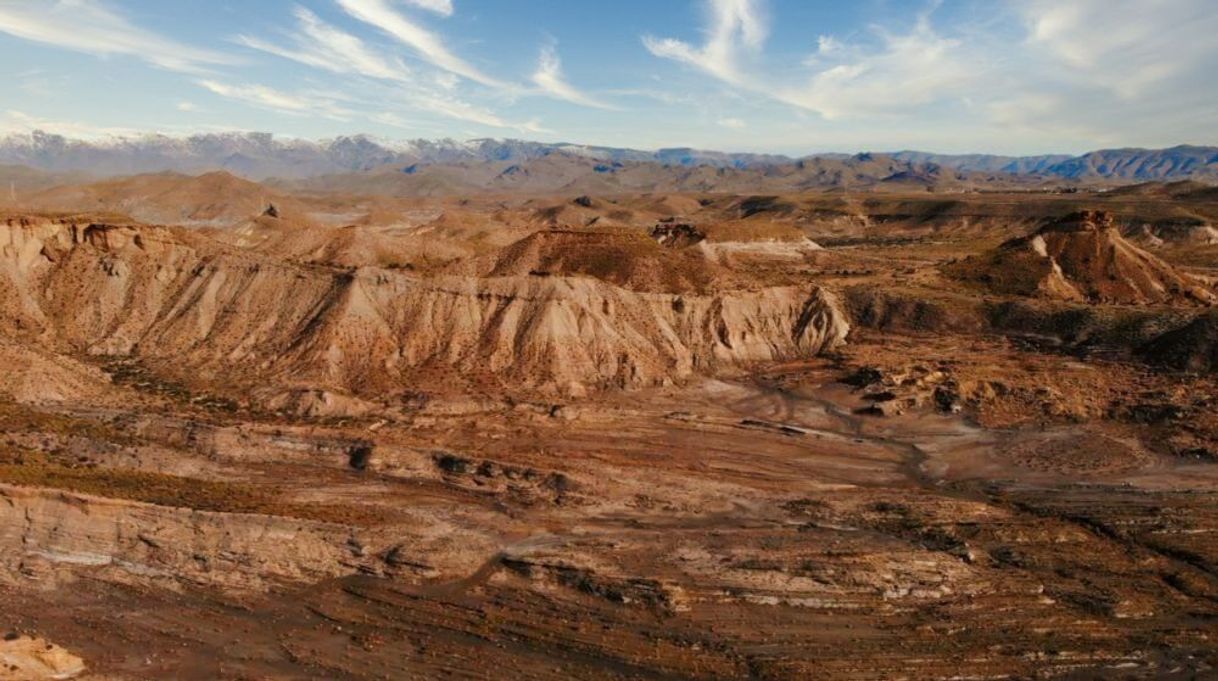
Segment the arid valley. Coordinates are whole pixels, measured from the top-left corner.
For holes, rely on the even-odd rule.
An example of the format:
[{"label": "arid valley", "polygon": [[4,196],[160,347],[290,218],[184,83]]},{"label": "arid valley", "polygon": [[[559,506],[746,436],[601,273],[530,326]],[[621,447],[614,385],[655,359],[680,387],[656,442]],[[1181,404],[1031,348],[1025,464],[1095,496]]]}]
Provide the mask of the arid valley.
[{"label": "arid valley", "polygon": [[1214,0],[569,0],[0,0],[0,681],[1186,681],[1218,679],[1218,7]]},{"label": "arid valley", "polygon": [[[1214,316],[1218,194],[1208,185],[1179,180],[1070,190],[1036,186],[944,189],[904,175],[857,190],[842,186],[755,196],[720,190],[532,192],[498,188],[422,196],[409,184],[367,195],[247,181],[226,173],[141,175],[81,183],[27,170],[18,204],[3,207],[0,412],[0,587],[15,679],[42,663],[49,678],[80,665],[86,678],[489,678],[507,668],[529,678],[895,678],[1118,677],[1192,678],[1214,667],[1218,593],[1218,383],[1218,316]],[[532,178],[537,164],[593,165],[559,154],[519,166]],[[847,175],[876,159],[833,161]],[[650,167],[673,185],[675,169]]]}]

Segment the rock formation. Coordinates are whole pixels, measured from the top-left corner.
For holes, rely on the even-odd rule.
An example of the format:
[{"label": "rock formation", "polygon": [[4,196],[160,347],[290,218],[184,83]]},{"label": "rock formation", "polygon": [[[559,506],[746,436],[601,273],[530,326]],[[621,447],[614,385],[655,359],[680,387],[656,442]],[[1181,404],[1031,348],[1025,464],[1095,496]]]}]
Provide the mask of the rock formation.
[{"label": "rock formation", "polygon": [[[411,372],[447,367],[488,373],[519,384],[562,391],[602,387],[633,387],[661,383],[757,361],[811,356],[843,343],[849,327],[832,293],[813,286],[789,286],[698,294],[630,290],[598,270],[553,266],[553,276],[530,276],[504,264],[487,277],[455,276],[420,277],[407,272],[368,267],[345,270],[297,265],[230,248],[183,229],[64,221],[14,221],[4,227],[0,249],[0,317],[20,334],[61,350],[109,356],[132,355],[235,380],[271,380],[287,386],[332,389],[364,395],[400,389]],[[641,234],[638,241],[663,254],[652,240]]]},{"label": "rock formation", "polygon": [[974,283],[994,293],[1096,303],[1141,304],[1214,304],[1218,298],[1204,281],[1178,269],[1126,240],[1115,227],[1111,215],[1101,211],[1081,211],[1047,224],[1032,235],[1011,240],[992,251],[948,266],[946,271],[949,276]]},{"label": "rock formation", "polygon": [[[149,579],[177,580],[235,590],[260,590],[274,584],[322,579],[372,569],[381,564],[373,554],[382,549],[374,536],[355,538],[350,528],[340,525],[270,515],[200,511],[58,491],[0,485],[0,578],[37,576],[49,582],[66,575],[72,566],[109,567],[116,573],[133,573]],[[292,552],[281,551],[282,544],[291,544]]]},{"label": "rock formation", "polygon": [[54,681],[76,678],[84,672],[86,667],[82,659],[61,647],[39,638],[13,633],[5,634],[0,641],[0,681]]}]

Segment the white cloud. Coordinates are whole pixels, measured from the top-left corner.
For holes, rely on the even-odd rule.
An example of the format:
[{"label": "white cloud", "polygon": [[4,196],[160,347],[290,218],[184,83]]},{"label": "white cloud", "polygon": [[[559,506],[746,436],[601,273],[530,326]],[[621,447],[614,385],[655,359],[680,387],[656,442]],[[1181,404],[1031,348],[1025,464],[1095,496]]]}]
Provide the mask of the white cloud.
[{"label": "white cloud", "polygon": [[372,89],[358,95],[330,90],[325,92],[308,91],[289,93],[256,84],[233,85],[212,80],[202,80],[197,83],[214,94],[262,108],[293,115],[314,115],[339,120],[359,118],[399,127],[412,127],[400,114],[401,110],[423,112],[488,127],[528,131],[536,128],[534,123],[522,123],[507,121],[494,112],[447,94],[423,89],[411,89],[404,91],[398,87],[369,85]]},{"label": "white cloud", "polygon": [[324,22],[312,12],[302,7],[296,7],[295,12],[300,30],[292,35],[295,48],[282,47],[255,37],[246,35],[238,36],[237,41],[249,47],[318,68],[337,73],[354,74],[383,79],[400,80],[409,76],[409,69],[399,60],[386,58],[370,49],[362,40]]},{"label": "white cloud", "polygon": [[910,109],[946,99],[962,97],[977,81],[977,76],[986,69],[977,55],[966,56],[962,41],[941,37],[931,27],[928,18],[924,16],[911,33],[896,35],[881,31],[879,48],[869,47],[850,48],[830,38],[831,49],[825,50],[826,40],[822,37],[818,54],[822,57],[837,56],[836,60],[823,67],[804,85],[780,88],[775,94],[781,100],[810,110],[830,119],[854,115],[864,116],[909,113]]},{"label": "white cloud", "polygon": [[649,51],[656,56],[675,60],[705,71],[720,79],[730,83],[741,84],[744,78],[739,61],[743,52],[758,52],[764,44],[768,31],[760,0],[706,0],[709,17],[705,43],[698,48],[686,42],[671,38],[660,39],[648,35],[643,38],[644,44]]},{"label": "white cloud", "polygon": [[451,16],[454,12],[454,8],[451,0],[406,0],[407,4],[445,16]]},{"label": "white cloud", "polygon": [[817,51],[820,56],[830,56],[839,52],[843,49],[843,45],[836,37],[829,35],[819,35],[817,41]]},{"label": "white cloud", "polygon": [[[295,11],[300,30],[291,34],[292,46],[287,48],[250,35],[238,36],[237,41],[250,47],[332,73],[359,75],[372,80],[357,80],[345,84],[345,89],[330,92],[332,98],[349,100],[346,109],[324,101],[274,91],[258,86],[234,87],[212,82],[205,85],[217,93],[257,105],[290,113],[314,112],[332,116],[353,116],[352,107],[364,111],[392,106],[404,111],[417,111],[489,127],[509,129],[526,129],[527,125],[507,121],[493,111],[462,100],[456,93],[462,77],[449,70],[427,69],[421,74],[414,73],[398,59],[380,53],[362,40],[323,21],[309,10],[298,7]],[[365,116],[371,121],[396,127],[412,127],[396,111],[382,111]],[[379,3],[351,0],[355,4],[367,5],[364,9]],[[225,90],[219,93],[215,86],[220,86]]]},{"label": "white cloud", "polygon": [[196,74],[206,72],[210,66],[235,63],[233,59],[223,54],[186,45],[135,26],[124,17],[95,0],[41,0],[34,2],[7,0],[0,2],[0,31],[25,39],[75,51],[98,55],[121,55],[139,58],[163,69]]},{"label": "white cloud", "polygon": [[1218,60],[1218,15],[1213,0],[1072,0],[1066,3],[1048,0],[1011,0],[1012,5],[1027,24],[1029,46],[1054,56],[1083,83],[1106,88],[1124,98],[1138,97],[1171,79],[1205,71],[1211,79]]},{"label": "white cloud", "polygon": [[[434,95],[413,96],[408,106],[402,107],[489,127],[516,130],[524,132],[549,132],[534,121],[520,123],[507,121],[493,112],[454,98]],[[369,115],[369,120],[399,128],[416,129],[420,122],[405,119],[398,111],[382,111]],[[381,104],[395,104],[390,101]]]},{"label": "white cloud", "polygon": [[432,75],[432,80],[436,86],[445,91],[453,91],[457,89],[460,84],[460,78],[452,73],[444,71],[437,71]]},{"label": "white cloud", "polygon": [[505,121],[495,113],[478,107],[457,99],[438,96],[429,95],[413,99],[413,103],[420,109],[452,118],[465,121],[493,127],[506,128],[517,127]]},{"label": "white cloud", "polygon": [[451,52],[439,35],[427,30],[393,9],[386,0],[337,0],[338,4],[352,17],[378,28],[414,50],[424,59],[435,66],[467,79],[487,86],[503,88],[505,84],[488,75]]},{"label": "white cloud", "polygon": [[178,110],[184,112],[193,112],[198,110],[198,107],[192,102],[183,100],[177,103],[175,107]]},{"label": "white cloud", "polygon": [[921,16],[912,32],[897,35],[877,28],[878,44],[847,45],[833,35],[818,35],[816,53],[804,63],[816,71],[805,83],[777,82],[765,73],[747,72],[741,62],[741,54],[760,52],[768,33],[759,0],[704,0],[712,18],[704,46],[696,47],[675,39],[644,38],[646,47],[655,55],[693,65],[736,88],[812,111],[830,119],[854,115],[883,115],[902,112],[952,96],[958,96],[984,65],[964,57],[962,42],[938,35],[930,26],[929,11]]},{"label": "white cloud", "polygon": [[283,113],[303,115],[320,115],[331,118],[344,119],[351,115],[351,112],[341,107],[332,93],[288,93],[258,84],[230,84],[208,79],[197,80],[198,85],[222,97]]},{"label": "white cloud", "polygon": [[555,98],[583,106],[604,109],[612,109],[613,107],[579,90],[565,80],[562,71],[560,58],[553,46],[546,46],[542,48],[537,70],[532,77],[533,82],[545,93]]},{"label": "white cloud", "polygon": [[738,118],[732,118],[723,118],[717,121],[717,124],[722,127],[738,130],[746,128],[747,126],[746,122]]},{"label": "white cloud", "polygon": [[45,131],[80,139],[92,140],[123,136],[139,135],[141,131],[132,128],[101,126],[75,121],[68,121],[44,118],[15,110],[8,110],[0,113],[0,134],[28,133],[36,131]]}]

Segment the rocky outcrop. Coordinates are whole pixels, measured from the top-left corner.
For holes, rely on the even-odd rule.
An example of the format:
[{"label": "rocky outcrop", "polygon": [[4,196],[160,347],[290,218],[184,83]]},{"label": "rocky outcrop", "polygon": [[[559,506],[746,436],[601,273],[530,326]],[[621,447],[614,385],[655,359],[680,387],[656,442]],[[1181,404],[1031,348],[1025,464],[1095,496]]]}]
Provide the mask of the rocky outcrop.
[{"label": "rocky outcrop", "polygon": [[359,536],[346,526],[276,516],[200,511],[98,497],[62,491],[18,487],[0,484],[0,579],[39,579],[50,583],[74,569],[108,570],[117,579],[172,580],[236,590],[261,590],[277,583],[313,581],[376,568],[375,537]]},{"label": "rocky outcrop", "polygon": [[673,221],[667,221],[656,225],[651,231],[651,237],[660,245],[671,248],[681,248],[699,243],[706,239],[706,234],[691,223],[680,223]]},{"label": "rocky outcrop", "polygon": [[0,681],[40,681],[65,680],[79,677],[87,669],[82,659],[61,647],[40,638],[22,635],[14,632],[4,635],[0,642]]},{"label": "rocky outcrop", "polygon": [[632,387],[656,384],[753,362],[811,356],[843,343],[849,327],[834,295],[813,285],[682,295],[629,290],[590,276],[420,277],[404,272],[370,268],[344,270],[294,265],[223,247],[187,230],[88,223],[7,224],[0,239],[0,318],[48,345],[99,355],[134,355],[218,375],[270,379],[294,386],[371,393],[399,388],[412,371],[440,367],[488,373],[529,386],[576,391],[592,387]]},{"label": "rocky outcrop", "polygon": [[1218,229],[1204,220],[1182,219],[1161,221],[1154,223],[1145,223],[1141,226],[1140,237],[1151,247],[1161,247],[1168,244],[1178,246],[1209,246],[1218,244]]},{"label": "rocky outcrop", "polygon": [[948,266],[945,271],[949,276],[974,283],[994,293],[1041,297],[1059,300],[1128,304],[1213,304],[1218,302],[1218,295],[1202,280],[1178,269],[1126,240],[1116,228],[1111,215],[1101,211],[1082,211],[1050,223],[1031,235],[1006,242],[995,250]]}]

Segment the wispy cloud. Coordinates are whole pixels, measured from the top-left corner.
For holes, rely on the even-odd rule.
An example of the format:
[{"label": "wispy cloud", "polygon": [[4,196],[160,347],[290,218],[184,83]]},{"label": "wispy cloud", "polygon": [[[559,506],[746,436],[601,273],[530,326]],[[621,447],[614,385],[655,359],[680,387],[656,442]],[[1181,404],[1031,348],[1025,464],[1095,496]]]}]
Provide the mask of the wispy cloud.
[{"label": "wispy cloud", "polygon": [[[382,111],[382,107],[391,105],[402,111],[423,112],[455,120],[503,129],[526,129],[530,124],[509,122],[489,109],[464,101],[457,94],[459,76],[448,70],[426,68],[422,74],[410,69],[398,59],[366,43],[361,39],[325,22],[308,9],[297,7],[294,12],[299,29],[289,35],[292,45],[286,47],[252,35],[240,35],[236,41],[249,47],[332,73],[357,75],[366,78],[345,83],[334,95],[357,102],[361,110],[381,110],[366,117],[371,121],[397,127],[409,127],[407,119],[392,111]],[[212,82],[204,85],[217,93],[252,104],[290,112],[321,111],[330,115],[353,115],[350,109],[256,86],[234,87]],[[442,6],[429,8],[442,13]]]},{"label": "wispy cloud", "polygon": [[[260,108],[291,115],[324,117],[336,120],[361,119],[401,127],[411,127],[397,112],[404,111],[422,112],[488,127],[526,131],[545,131],[535,122],[512,122],[485,108],[469,103],[449,94],[427,89],[403,89],[396,87],[378,87],[368,82],[369,89],[358,93],[332,90],[316,91],[286,92],[258,84],[232,84],[203,78],[196,83],[214,94]],[[397,111],[386,111],[383,107],[391,107]]]},{"label": "wispy cloud", "polygon": [[35,131],[46,131],[81,139],[98,139],[111,137],[136,135],[142,131],[130,128],[94,125],[85,122],[50,119],[15,110],[0,111],[0,134],[27,133]]},{"label": "wispy cloud", "polygon": [[456,119],[488,126],[502,128],[514,128],[518,126],[508,122],[493,112],[455,98],[449,98],[433,95],[426,95],[413,100],[414,105],[422,110]]},{"label": "wispy cloud", "polygon": [[454,8],[451,0],[406,0],[407,4],[423,9],[431,11],[444,16],[451,16],[454,12]]},{"label": "wispy cloud", "polygon": [[0,1],[0,31],[25,39],[75,51],[98,55],[122,55],[141,59],[163,69],[195,74],[206,72],[209,67],[235,63],[231,56],[186,45],[133,25],[122,15],[93,0],[41,0],[34,2],[23,2],[19,0]]},{"label": "wispy cloud", "polygon": [[[472,81],[491,87],[504,88],[506,84],[486,74],[451,51],[440,36],[424,28],[397,11],[385,0],[336,0],[341,8],[351,16],[383,31],[418,53],[423,59],[437,67]],[[451,11],[451,4],[431,0],[415,0],[412,4],[442,5]]]},{"label": "wispy cloud", "polygon": [[[401,106],[399,110],[374,112],[368,116],[368,120],[404,129],[417,129],[421,121],[404,118],[399,111],[406,109],[439,115],[448,118],[488,127],[530,133],[551,133],[536,121],[518,122],[508,121],[492,111],[455,98],[433,95],[424,95],[410,99],[409,107]],[[393,99],[379,103],[393,105],[397,103]],[[374,103],[368,102],[369,107]]]},{"label": "wispy cloud", "polygon": [[561,61],[554,46],[548,45],[543,47],[540,55],[538,67],[531,80],[545,93],[555,98],[586,107],[605,109],[613,109],[614,107],[583,92],[567,82],[562,72]]},{"label": "wispy cloud", "polygon": [[745,79],[739,62],[743,53],[757,53],[765,43],[768,31],[761,0],[707,0],[708,22],[705,42],[699,47],[677,39],[644,36],[643,41],[647,49],[656,56],[675,60],[705,71],[721,80],[738,84]]},{"label": "wispy cloud", "polygon": [[765,63],[762,51],[768,33],[760,0],[702,0],[708,15],[704,42],[696,45],[676,39],[643,38],[646,48],[656,56],[686,64],[729,86],[734,93],[778,102],[812,113],[857,136],[881,137],[873,122],[879,118],[907,121],[902,137],[959,141],[965,134],[990,144],[1003,132],[1034,142],[1038,148],[1119,143],[1138,139],[1173,140],[1195,139],[1201,129],[1199,113],[1218,110],[1211,79],[1218,70],[1218,15],[1212,0],[1010,0],[986,6],[992,14],[975,24],[952,15],[934,20],[941,2],[928,0],[911,28],[872,26],[868,31],[816,34],[801,75],[792,76],[789,58],[777,67]]},{"label": "wispy cloud", "polygon": [[741,55],[759,55],[769,33],[761,0],[705,0],[709,17],[706,42],[699,48],[678,40],[644,37],[645,46],[654,55],[689,64],[736,88],[811,111],[830,119],[853,115],[877,115],[902,111],[956,94],[978,69],[978,64],[960,58],[961,42],[940,36],[931,28],[929,12],[922,14],[912,32],[896,33],[875,27],[879,45],[852,46],[831,35],[818,35],[816,53],[805,62],[815,73],[801,82],[781,81],[758,69],[746,70]]},{"label": "wispy cloud", "polygon": [[1212,0],[1075,0],[1065,3],[1048,0],[1012,0],[1011,4],[1027,24],[1029,44],[1035,49],[1046,51],[1087,84],[1106,88],[1124,98],[1136,97],[1169,79],[1204,69],[1211,79],[1218,62],[1218,13]]},{"label": "wispy cloud", "polygon": [[303,7],[297,7],[294,11],[300,30],[290,35],[295,47],[284,47],[250,35],[239,35],[236,40],[240,43],[252,48],[314,67],[337,73],[362,75],[375,78],[398,80],[406,78],[411,72],[400,60],[387,58],[370,48],[359,38],[343,31],[323,21],[314,13]]},{"label": "wispy cloud", "polygon": [[342,120],[348,118],[352,112],[342,107],[331,93],[290,93],[258,84],[231,84],[209,79],[202,79],[196,82],[201,87],[219,96],[283,113],[303,115],[319,115]]},{"label": "wispy cloud", "polygon": [[822,36],[819,41],[817,57],[810,65],[818,71],[804,84],[778,87],[773,93],[778,99],[815,112],[831,119],[854,115],[866,116],[910,112],[912,108],[959,96],[976,84],[976,77],[985,70],[978,55],[965,55],[965,47],[960,40],[943,37],[934,31],[927,15],[923,15],[911,32],[898,35],[878,28],[879,46],[850,47],[829,36]]}]

